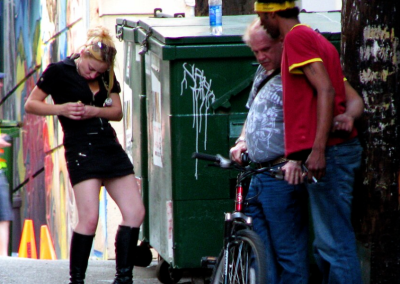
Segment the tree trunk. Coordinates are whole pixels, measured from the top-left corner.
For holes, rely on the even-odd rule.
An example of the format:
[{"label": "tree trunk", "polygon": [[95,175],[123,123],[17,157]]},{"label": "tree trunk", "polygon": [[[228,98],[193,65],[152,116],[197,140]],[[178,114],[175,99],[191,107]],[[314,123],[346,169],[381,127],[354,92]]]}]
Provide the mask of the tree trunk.
[{"label": "tree trunk", "polygon": [[342,60],[346,77],[362,96],[365,103],[365,113],[359,126],[360,134],[364,149],[363,165],[360,177],[360,181],[355,188],[354,208],[355,226],[358,237],[365,249],[369,251],[371,257],[364,257],[363,263],[370,263],[370,272],[363,267],[363,272],[369,274],[370,283],[400,283],[400,253],[399,166],[400,156],[399,145],[400,83],[399,73],[400,47],[399,43],[400,25],[400,0],[343,0],[342,19]]}]

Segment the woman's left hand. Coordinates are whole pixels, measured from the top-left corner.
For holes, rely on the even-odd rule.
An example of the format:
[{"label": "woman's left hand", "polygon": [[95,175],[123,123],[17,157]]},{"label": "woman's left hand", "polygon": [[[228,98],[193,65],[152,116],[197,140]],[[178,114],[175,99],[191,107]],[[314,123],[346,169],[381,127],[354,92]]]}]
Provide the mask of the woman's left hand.
[{"label": "woman's left hand", "polygon": [[82,117],[81,115],[81,120],[89,119],[95,117],[96,117],[99,112],[98,108],[94,106],[86,105],[84,107],[84,111]]}]

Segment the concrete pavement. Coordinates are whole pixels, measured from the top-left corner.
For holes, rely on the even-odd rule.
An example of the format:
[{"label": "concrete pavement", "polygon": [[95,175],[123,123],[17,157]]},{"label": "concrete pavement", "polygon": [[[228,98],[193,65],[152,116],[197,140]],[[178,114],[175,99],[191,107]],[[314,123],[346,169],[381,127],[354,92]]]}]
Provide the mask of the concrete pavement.
[{"label": "concrete pavement", "polygon": [[[14,257],[0,257],[0,284],[68,284],[69,276],[69,260],[39,260]],[[112,283],[115,272],[115,261],[111,260],[106,261],[102,260],[90,260],[86,276],[85,284],[100,284]],[[156,276],[156,268],[157,262],[153,262],[148,268],[135,267],[134,272],[134,284],[160,284]]]}]

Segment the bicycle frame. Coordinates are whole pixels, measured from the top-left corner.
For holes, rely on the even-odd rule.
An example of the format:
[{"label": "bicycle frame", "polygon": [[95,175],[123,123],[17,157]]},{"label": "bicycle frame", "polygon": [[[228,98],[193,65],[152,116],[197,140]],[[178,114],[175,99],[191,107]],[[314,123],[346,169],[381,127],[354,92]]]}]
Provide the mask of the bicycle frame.
[{"label": "bicycle frame", "polygon": [[[194,153],[192,157],[199,159],[215,162],[213,165],[226,169],[235,169],[239,171],[237,176],[236,187],[235,206],[233,212],[225,213],[224,228],[223,250],[220,257],[216,263],[223,278],[223,282],[219,283],[229,284],[231,280],[234,282],[238,277],[246,283],[248,280],[253,278],[250,268],[250,264],[248,256],[248,246],[256,237],[257,241],[251,245],[253,250],[253,245],[263,246],[261,241],[258,236],[250,234],[253,228],[253,221],[252,217],[248,216],[244,213],[245,202],[244,197],[243,180],[255,174],[265,173],[278,178],[278,173],[271,168],[255,169],[249,166],[241,166],[219,155],[211,155],[199,153]],[[209,258],[203,258],[206,265]],[[259,267],[263,267],[262,262],[258,262]],[[258,259],[262,258],[258,252]],[[232,276],[232,271],[235,271],[234,276]],[[223,264],[219,261],[223,258]],[[233,277],[230,280],[229,276]],[[232,263],[232,256],[234,261]],[[259,274],[257,277],[261,277]]]},{"label": "bicycle frame", "polygon": [[235,207],[235,211],[231,213],[225,213],[224,232],[224,245],[223,243],[224,251],[225,264],[224,271],[224,284],[229,284],[228,277],[228,269],[229,261],[228,263],[229,251],[229,244],[235,236],[235,233],[239,230],[246,228],[248,229],[252,229],[252,217],[247,216],[243,212],[244,208],[244,204],[243,187],[241,180],[243,178],[242,173],[239,173],[237,179],[236,190]]}]

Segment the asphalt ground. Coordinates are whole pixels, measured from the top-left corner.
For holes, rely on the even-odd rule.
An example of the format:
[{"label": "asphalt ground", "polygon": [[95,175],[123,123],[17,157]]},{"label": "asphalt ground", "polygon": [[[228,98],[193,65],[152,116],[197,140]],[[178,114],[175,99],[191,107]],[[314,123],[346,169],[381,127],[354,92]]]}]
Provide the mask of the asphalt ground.
[{"label": "asphalt ground", "polygon": [[[69,260],[41,260],[12,257],[0,257],[0,284],[69,284]],[[114,278],[115,270],[115,260],[89,260],[89,265],[87,270],[85,284],[99,284],[112,283]],[[152,262],[150,266],[146,268],[138,267],[134,267],[134,284],[160,284],[156,276],[156,270],[157,262]]]}]

